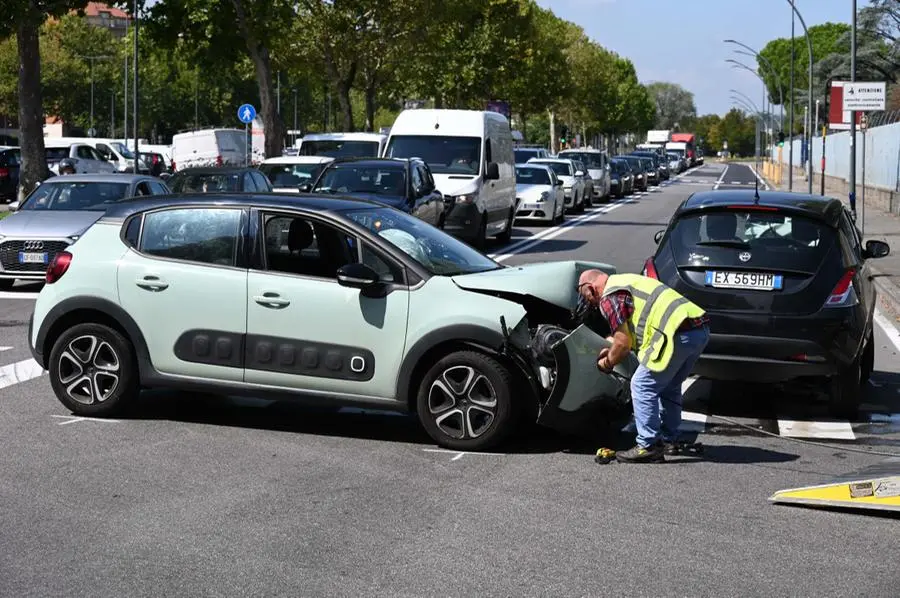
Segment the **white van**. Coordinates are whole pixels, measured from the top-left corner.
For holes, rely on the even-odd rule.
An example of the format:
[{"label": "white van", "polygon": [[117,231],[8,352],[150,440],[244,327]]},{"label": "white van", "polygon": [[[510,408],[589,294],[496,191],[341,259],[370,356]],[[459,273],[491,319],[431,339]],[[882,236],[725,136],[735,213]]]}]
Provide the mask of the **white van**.
[{"label": "white van", "polygon": [[[78,144],[87,145],[95,149],[102,159],[112,164],[116,172],[133,172],[135,155],[121,141],[107,138],[73,137],[61,137],[59,138],[45,138],[45,144],[52,143],[57,147],[61,144]],[[139,173],[148,174],[150,169],[142,159],[139,163]]]},{"label": "white van", "polygon": [[247,143],[245,131],[237,129],[204,129],[195,131],[180,133],[173,136],[172,151],[173,169],[177,171],[193,167],[228,166],[243,166],[247,159]]},{"label": "white van", "polygon": [[381,157],[388,136],[376,133],[340,133],[307,134],[300,140],[296,142],[299,150],[299,155],[306,156],[319,156],[335,158],[358,157]]},{"label": "white van", "polygon": [[515,212],[516,179],[512,136],[508,120],[500,113],[485,111],[423,109],[401,111],[391,129],[384,156],[394,158],[421,158],[427,163],[433,175],[437,189],[443,194],[448,205],[445,223],[446,231],[479,247],[484,247],[486,236],[495,236],[504,243],[510,239]]}]

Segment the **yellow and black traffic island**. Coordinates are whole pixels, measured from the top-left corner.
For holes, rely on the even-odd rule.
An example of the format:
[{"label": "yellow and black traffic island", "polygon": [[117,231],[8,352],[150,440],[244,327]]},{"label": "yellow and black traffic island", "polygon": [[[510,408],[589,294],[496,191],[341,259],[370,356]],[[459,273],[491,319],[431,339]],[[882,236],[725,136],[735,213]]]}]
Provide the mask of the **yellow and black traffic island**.
[{"label": "yellow and black traffic island", "polygon": [[769,499],[772,503],[820,507],[848,508],[852,509],[886,511],[900,511],[900,458],[890,458],[883,462],[854,473],[846,475],[823,484],[782,490],[773,494]]}]

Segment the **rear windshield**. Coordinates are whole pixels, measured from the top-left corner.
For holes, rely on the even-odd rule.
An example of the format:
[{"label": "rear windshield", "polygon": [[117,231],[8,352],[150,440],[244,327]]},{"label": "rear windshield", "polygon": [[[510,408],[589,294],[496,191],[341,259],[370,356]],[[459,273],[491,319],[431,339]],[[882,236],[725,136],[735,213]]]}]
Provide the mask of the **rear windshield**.
[{"label": "rear windshield", "polygon": [[77,182],[66,181],[67,176],[53,178],[41,185],[28,197],[20,208],[20,211],[73,210],[106,210],[109,203],[122,199],[129,194],[130,185],[126,183],[84,182]]},{"label": "rear windshield", "polygon": [[379,141],[346,140],[304,140],[299,150],[299,154],[305,156],[320,156],[337,158],[354,157],[378,157],[380,146]]},{"label": "rear windshield", "polygon": [[172,177],[169,182],[170,187],[174,193],[201,193],[224,192],[234,192],[241,191],[241,173],[210,173],[208,174],[178,174]]},{"label": "rear windshield", "polygon": [[306,163],[300,164],[269,163],[260,165],[259,170],[268,177],[274,188],[291,188],[298,187],[307,182],[311,182],[327,164]]},{"label": "rear windshield", "polygon": [[678,220],[671,234],[676,261],[680,266],[718,266],[767,269],[787,271],[815,272],[835,242],[835,232],[823,223],[797,215],[762,211],[746,211],[731,210],[702,214],[690,214]]},{"label": "rear windshield", "polygon": [[582,161],[588,168],[595,169],[599,169],[603,167],[601,156],[599,153],[581,152],[562,152],[560,155],[565,158]]},{"label": "rear windshield", "polygon": [[541,151],[537,149],[518,149],[514,150],[515,163],[524,163],[533,158],[540,157]]},{"label": "rear windshield", "polygon": [[560,162],[549,162],[547,163],[541,163],[542,165],[547,166],[554,171],[557,176],[572,176],[571,167],[568,163]]}]

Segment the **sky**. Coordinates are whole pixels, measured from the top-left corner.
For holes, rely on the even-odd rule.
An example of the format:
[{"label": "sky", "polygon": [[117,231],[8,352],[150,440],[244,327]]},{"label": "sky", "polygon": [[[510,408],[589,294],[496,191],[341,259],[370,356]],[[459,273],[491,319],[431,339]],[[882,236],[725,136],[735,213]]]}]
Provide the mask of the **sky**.
[{"label": "sky", "polygon": [[[752,68],[757,67],[752,57],[735,54],[733,50],[741,48],[722,40],[735,39],[758,51],[774,38],[790,38],[792,11],[788,0],[536,0],[542,7],[551,9],[556,15],[579,25],[596,42],[633,62],[641,82],[665,81],[679,84],[693,93],[698,114],[727,113],[732,106],[730,89],[736,89],[761,103],[763,94],[762,83],[752,74],[725,62],[729,57],[743,62]],[[852,17],[852,0],[795,0],[795,5],[809,27],[827,22],[850,22]],[[796,26],[797,37],[804,35],[798,19]],[[868,0],[858,0],[858,9],[868,5]]]}]

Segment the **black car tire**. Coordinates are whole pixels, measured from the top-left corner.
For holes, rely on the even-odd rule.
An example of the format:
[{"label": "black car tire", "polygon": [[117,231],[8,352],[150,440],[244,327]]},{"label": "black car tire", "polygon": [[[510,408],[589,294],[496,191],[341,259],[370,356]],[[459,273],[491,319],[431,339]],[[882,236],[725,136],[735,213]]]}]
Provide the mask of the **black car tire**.
[{"label": "black car tire", "polygon": [[[107,326],[95,323],[76,324],[59,336],[53,345],[48,364],[51,387],[60,402],[76,415],[100,417],[114,415],[136,399],[140,389],[139,375],[132,345],[121,333]],[[88,393],[92,402],[79,401],[74,395],[84,398],[83,391]],[[76,385],[84,378],[89,378],[89,386]]]},{"label": "black car tire", "polygon": [[[458,351],[449,354],[437,361],[426,373],[419,387],[417,398],[417,414],[422,425],[431,438],[441,447],[456,450],[484,450],[498,446],[515,430],[517,422],[517,412],[512,400],[513,378],[508,369],[493,357],[474,351]],[[470,400],[476,390],[475,396],[485,405],[489,403],[494,405],[489,408],[475,404]],[[470,371],[474,377],[467,388],[458,382],[468,380]],[[489,395],[489,400],[481,400]],[[490,411],[489,420],[485,421]]]},{"label": "black car tire", "polygon": [[861,359],[861,384],[863,385],[867,384],[874,370],[875,346],[874,331],[870,331]]},{"label": "black car tire", "polygon": [[837,418],[852,420],[857,418],[862,398],[862,364],[860,359],[831,379],[829,407],[832,415]]},{"label": "black car tire", "polygon": [[504,244],[509,243],[512,237],[513,228],[515,219],[515,208],[511,208],[508,220],[506,229],[501,233],[496,236],[496,238],[499,242]]},{"label": "black car tire", "polygon": [[486,249],[487,245],[487,223],[488,217],[486,213],[482,213],[478,231],[474,240],[474,244],[477,249],[482,250]]}]

